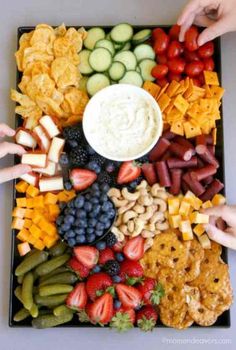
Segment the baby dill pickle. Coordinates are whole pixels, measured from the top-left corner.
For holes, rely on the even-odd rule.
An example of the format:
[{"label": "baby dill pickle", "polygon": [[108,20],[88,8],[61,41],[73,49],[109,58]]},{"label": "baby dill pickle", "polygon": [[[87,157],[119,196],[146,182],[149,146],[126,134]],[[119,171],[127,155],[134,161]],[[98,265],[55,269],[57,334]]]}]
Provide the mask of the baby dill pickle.
[{"label": "baby dill pickle", "polygon": [[76,282],[77,281],[77,277],[74,273],[70,272],[64,272],[50,277],[41,283],[40,284],[39,286],[41,287],[41,286],[53,284],[57,283],[62,284],[72,284]]},{"label": "baby dill pickle", "polygon": [[64,242],[60,241],[60,242],[56,244],[56,245],[49,249],[49,253],[54,257],[61,256],[65,251],[67,247],[67,244]]},{"label": "baby dill pickle", "polygon": [[42,296],[48,296],[60,294],[68,293],[72,291],[73,290],[73,286],[66,284],[54,284],[50,285],[47,285],[39,287],[39,295]]},{"label": "baby dill pickle", "polygon": [[33,284],[34,280],[33,275],[31,272],[28,272],[25,276],[22,285],[22,291],[21,295],[24,307],[28,310],[29,310],[32,308],[33,304]]},{"label": "baby dill pickle", "polygon": [[20,276],[28,272],[33,269],[40,264],[46,261],[48,257],[48,253],[44,251],[37,251],[32,254],[24,259],[17,267],[15,271],[15,275],[18,276]]},{"label": "baby dill pickle", "polygon": [[74,312],[65,305],[60,305],[58,306],[53,309],[53,312],[54,316],[61,316],[67,313],[69,313]]},{"label": "baby dill pickle", "polygon": [[25,319],[30,316],[30,315],[29,311],[24,308],[20,309],[14,316],[13,319],[15,322],[19,322],[24,320]]},{"label": "baby dill pickle", "polygon": [[44,315],[40,316],[33,320],[32,321],[32,326],[35,328],[41,329],[53,327],[66,323],[71,321],[73,317],[73,312],[69,313],[69,312],[60,316],[48,315]]},{"label": "baby dill pickle", "polygon": [[35,303],[40,306],[51,307],[55,307],[64,303],[66,299],[68,294],[67,293],[65,294],[56,295],[50,296],[40,296],[39,294],[35,295]]},{"label": "baby dill pickle", "polygon": [[38,307],[34,302],[30,310],[29,311],[31,316],[34,318],[38,317],[39,312]]},{"label": "baby dill pickle", "polygon": [[45,275],[40,277],[39,279],[39,283],[41,283],[45,281],[47,279],[55,275],[66,272],[71,271],[67,268],[69,267],[63,266],[60,267]]},{"label": "baby dill pickle", "polygon": [[24,277],[24,275],[21,275],[17,277],[17,280],[18,284],[22,284]]},{"label": "baby dill pickle", "polygon": [[22,295],[22,287],[21,286],[17,286],[14,291],[14,294],[19,301],[23,304]]},{"label": "baby dill pickle", "polygon": [[71,255],[65,254],[60,256],[52,258],[52,259],[39,265],[36,269],[35,272],[36,272],[38,276],[43,276],[49,273],[54,270],[63,265],[69,260],[70,256]]}]

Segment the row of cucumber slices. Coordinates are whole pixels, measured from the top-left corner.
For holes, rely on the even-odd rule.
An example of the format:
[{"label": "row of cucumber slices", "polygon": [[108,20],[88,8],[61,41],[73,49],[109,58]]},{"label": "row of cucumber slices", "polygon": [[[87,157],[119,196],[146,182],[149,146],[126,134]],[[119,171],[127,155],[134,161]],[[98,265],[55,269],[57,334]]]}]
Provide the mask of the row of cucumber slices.
[{"label": "row of cucumber slices", "polygon": [[101,27],[90,28],[87,37],[84,42],[84,49],[79,53],[80,59],[79,69],[81,74],[88,77],[86,84],[87,91],[91,97],[101,89],[115,83],[123,83],[135,85],[141,87],[145,80],[153,81],[154,79],[151,74],[152,68],[156,65],[155,58],[155,53],[151,46],[147,42],[151,36],[151,29],[143,29],[135,34],[132,26],[126,23],[115,25],[107,35]]}]

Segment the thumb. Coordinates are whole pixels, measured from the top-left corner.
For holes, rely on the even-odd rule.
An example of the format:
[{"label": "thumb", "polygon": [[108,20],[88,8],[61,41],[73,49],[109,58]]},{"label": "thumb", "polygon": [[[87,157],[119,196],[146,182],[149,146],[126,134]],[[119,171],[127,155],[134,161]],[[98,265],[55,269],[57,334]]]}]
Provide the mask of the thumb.
[{"label": "thumb", "polygon": [[19,164],[12,167],[5,168],[0,170],[0,184],[8,181],[19,177],[31,171],[31,167],[28,165],[23,164]]},{"label": "thumb", "polygon": [[202,32],[199,36],[198,41],[198,45],[201,46],[207,42],[212,40],[228,31],[228,28],[227,17],[225,17],[217,21],[212,24]]},{"label": "thumb", "polygon": [[236,242],[235,231],[234,233],[234,237],[232,234],[219,230],[217,227],[210,224],[206,225],[205,226],[206,232],[207,232],[210,239],[226,247],[236,250]]}]

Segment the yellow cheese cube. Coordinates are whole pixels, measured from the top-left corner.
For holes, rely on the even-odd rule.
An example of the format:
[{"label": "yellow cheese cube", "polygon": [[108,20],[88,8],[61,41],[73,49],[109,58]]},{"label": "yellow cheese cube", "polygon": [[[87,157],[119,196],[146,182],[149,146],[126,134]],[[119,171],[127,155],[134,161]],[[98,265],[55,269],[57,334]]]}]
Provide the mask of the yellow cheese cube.
[{"label": "yellow cheese cube", "polygon": [[30,251],[31,251],[31,250],[30,246],[28,242],[23,242],[25,243],[21,243],[17,245],[17,248],[20,256],[24,256],[25,255]]},{"label": "yellow cheese cube", "polygon": [[33,211],[34,213],[33,209],[29,209],[27,208],[25,212],[25,218],[32,219],[33,217]]},{"label": "yellow cheese cube", "polygon": [[57,242],[58,238],[56,237],[52,237],[48,235],[46,235],[43,239],[44,244],[45,244],[48,249],[50,248]]},{"label": "yellow cheese cube", "polygon": [[194,212],[190,215],[190,219],[191,223],[198,224],[207,224],[209,221],[209,216],[205,214],[200,213],[195,211],[196,212]]},{"label": "yellow cheese cube", "polygon": [[169,198],[168,201],[169,214],[172,215],[177,215],[179,212],[180,201],[179,198],[175,197],[173,198]]},{"label": "yellow cheese cube", "polygon": [[202,208],[204,209],[211,208],[213,206],[211,201],[209,200],[207,201],[202,204]]},{"label": "yellow cheese cube", "polygon": [[26,228],[30,228],[32,224],[32,220],[29,219],[25,219],[24,226]]},{"label": "yellow cheese cube", "polygon": [[38,224],[40,220],[41,220],[43,216],[38,210],[34,210],[33,214],[33,218],[32,219],[33,223]]},{"label": "yellow cheese cube", "polygon": [[205,231],[204,226],[202,224],[198,224],[194,227],[193,231],[196,235],[196,236],[200,237]]},{"label": "yellow cheese cube", "polygon": [[204,249],[211,249],[211,242],[207,234],[204,234],[200,236],[199,235],[198,239],[201,245]]},{"label": "yellow cheese cube", "polygon": [[30,244],[34,245],[37,240],[37,238],[36,238],[32,235],[30,234],[27,240]]},{"label": "yellow cheese cube", "polygon": [[34,199],[32,198],[27,198],[26,200],[26,204],[27,208],[33,208],[34,206]]},{"label": "yellow cheese cube", "polygon": [[181,216],[179,215],[170,215],[169,218],[169,222],[171,227],[174,228],[178,228],[180,224],[181,220]]},{"label": "yellow cheese cube", "polygon": [[23,229],[24,225],[24,221],[26,220],[19,218],[15,217],[12,222],[11,228],[14,229],[20,230]]},{"label": "yellow cheese cube", "polygon": [[23,198],[17,198],[16,201],[17,207],[26,207],[27,205],[27,201],[26,197],[21,197]]},{"label": "yellow cheese cube", "polygon": [[26,194],[30,196],[30,197],[34,197],[38,195],[39,191],[40,190],[32,185],[29,185],[26,191]]},{"label": "yellow cheese cube", "polygon": [[41,235],[41,231],[39,227],[37,227],[34,223],[29,229],[30,232],[32,236],[36,238],[37,240]]},{"label": "yellow cheese cube", "polygon": [[43,195],[38,196],[34,197],[33,201],[34,203],[34,207],[37,208],[44,208],[44,199]]},{"label": "yellow cheese cube", "polygon": [[224,205],[226,203],[226,199],[223,195],[219,194],[217,194],[213,197],[212,202],[213,206]]},{"label": "yellow cheese cube", "polygon": [[179,228],[182,233],[183,240],[189,240],[193,239],[193,234],[191,224],[189,220],[184,220],[186,221],[181,221],[179,227]]},{"label": "yellow cheese cube", "polygon": [[45,195],[44,202],[46,205],[49,204],[56,204],[58,199],[58,196],[52,193],[49,192]]},{"label": "yellow cheese cube", "polygon": [[21,208],[15,207],[12,213],[12,215],[13,217],[17,217],[23,219],[25,216],[26,209],[25,208]]},{"label": "yellow cheese cube", "polygon": [[18,237],[16,238],[23,242],[28,241],[29,235],[30,235],[28,230],[24,228],[23,229],[19,231],[16,237]]},{"label": "yellow cheese cube", "polygon": [[189,214],[190,208],[191,206],[189,202],[184,200],[183,199],[180,205],[179,212],[180,215],[188,216]]},{"label": "yellow cheese cube", "polygon": [[19,181],[15,186],[16,191],[20,193],[25,193],[29,185],[29,184],[24,181]]},{"label": "yellow cheese cube", "polygon": [[39,250],[43,250],[45,247],[45,246],[44,242],[40,239],[39,239],[34,243],[34,247]]},{"label": "yellow cheese cube", "polygon": [[182,235],[183,240],[186,241],[193,240],[193,233],[187,232],[183,232]]}]

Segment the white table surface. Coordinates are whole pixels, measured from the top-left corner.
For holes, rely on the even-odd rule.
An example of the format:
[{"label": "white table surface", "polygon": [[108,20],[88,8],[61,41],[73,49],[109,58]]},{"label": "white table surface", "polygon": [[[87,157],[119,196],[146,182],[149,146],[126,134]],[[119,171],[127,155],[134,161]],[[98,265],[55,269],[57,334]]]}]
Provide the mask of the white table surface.
[{"label": "white table surface", "polygon": [[[51,329],[42,331],[30,329],[13,329],[8,327],[9,280],[10,268],[10,229],[12,197],[12,183],[4,185],[0,185],[0,233],[1,237],[0,246],[0,348],[4,350],[49,349],[57,347],[61,350],[70,348],[103,349],[146,349],[150,350],[167,349],[194,349],[200,346],[204,349],[219,349],[223,347],[219,343],[227,343],[228,349],[235,349],[236,343],[236,334],[234,330],[236,326],[236,309],[234,305],[231,310],[231,318],[232,324],[230,329],[190,329],[182,332],[169,329],[158,329],[146,335],[137,330],[133,330],[127,334],[119,334],[107,329]],[[56,25],[64,22],[68,25],[86,25],[113,24],[126,21],[135,24],[170,24],[175,22],[181,8],[185,1],[179,0],[81,0],[1,0],[0,17],[0,121],[14,125],[14,107],[9,98],[9,88],[15,86],[15,64],[13,55],[16,47],[16,35],[18,26],[31,25],[44,22]],[[235,94],[236,84],[236,33],[225,35],[222,40],[222,50],[223,84],[226,89],[226,94],[224,98],[224,126],[225,148],[226,185],[229,203],[236,203],[236,136]],[[233,286],[236,290],[236,252],[230,251],[229,258]],[[11,164],[12,159],[1,161],[1,165]]]}]

